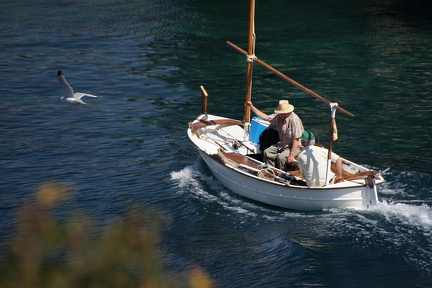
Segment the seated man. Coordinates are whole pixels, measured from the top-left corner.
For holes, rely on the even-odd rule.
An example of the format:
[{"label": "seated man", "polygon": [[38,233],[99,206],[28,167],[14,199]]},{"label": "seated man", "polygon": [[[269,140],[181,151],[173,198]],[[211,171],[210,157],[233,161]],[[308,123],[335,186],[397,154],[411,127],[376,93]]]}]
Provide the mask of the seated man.
[{"label": "seated man", "polygon": [[[299,165],[300,171],[304,176],[308,186],[321,187],[326,185],[327,162],[328,154],[328,149],[316,146],[314,146],[315,142],[315,138],[313,133],[309,131],[305,131],[302,135],[301,140],[302,144],[305,148],[298,156],[297,160]],[[342,180],[342,159],[337,154],[332,152],[331,155],[331,161],[336,164],[337,176],[331,171],[329,171],[330,175],[329,179],[331,179],[330,183],[339,182]]]},{"label": "seated man", "polygon": [[263,151],[263,161],[267,164],[271,165],[283,170],[286,170],[286,164],[293,164],[296,157],[300,151],[300,139],[301,135],[304,130],[302,122],[297,114],[293,112],[294,110],[294,106],[290,104],[288,100],[280,100],[278,107],[274,112],[274,114],[268,115],[258,109],[250,102],[247,103],[255,114],[259,117],[270,122],[270,125],[274,125],[278,132],[280,142],[272,145]]}]

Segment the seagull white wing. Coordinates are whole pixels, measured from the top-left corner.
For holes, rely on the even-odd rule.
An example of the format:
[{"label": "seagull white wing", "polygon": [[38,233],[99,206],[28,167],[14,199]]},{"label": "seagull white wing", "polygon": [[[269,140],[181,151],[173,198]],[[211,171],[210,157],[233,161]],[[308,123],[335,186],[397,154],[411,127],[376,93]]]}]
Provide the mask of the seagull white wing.
[{"label": "seagull white wing", "polygon": [[62,97],[63,99],[72,98],[74,97],[74,93],[72,88],[66,80],[64,74],[61,72],[63,71],[58,71],[58,80],[62,87],[64,92],[64,96]]},{"label": "seagull white wing", "polygon": [[89,97],[100,98],[100,96],[98,96],[86,93],[76,92],[73,96],[73,98],[78,99],[79,99],[86,96]]}]

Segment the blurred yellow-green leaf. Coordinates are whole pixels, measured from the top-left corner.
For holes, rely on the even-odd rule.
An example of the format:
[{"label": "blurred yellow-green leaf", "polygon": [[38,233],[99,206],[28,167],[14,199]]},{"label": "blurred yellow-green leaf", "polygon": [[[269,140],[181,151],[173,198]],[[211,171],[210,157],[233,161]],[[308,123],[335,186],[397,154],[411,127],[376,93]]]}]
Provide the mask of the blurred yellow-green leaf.
[{"label": "blurred yellow-green leaf", "polygon": [[51,182],[41,185],[35,194],[35,198],[28,201],[18,210],[16,232],[0,264],[0,288],[78,288],[135,287],[140,288],[175,287],[210,288],[215,286],[207,273],[198,266],[191,270],[183,273],[169,271],[165,266],[162,252],[159,247],[161,239],[161,230],[164,224],[164,215],[158,211],[147,207],[145,211],[135,206],[124,215],[109,222],[110,224],[103,227],[94,225],[92,219],[83,213],[74,212],[61,222],[55,218],[53,210],[61,209],[61,205],[69,198],[69,187],[61,183]]}]

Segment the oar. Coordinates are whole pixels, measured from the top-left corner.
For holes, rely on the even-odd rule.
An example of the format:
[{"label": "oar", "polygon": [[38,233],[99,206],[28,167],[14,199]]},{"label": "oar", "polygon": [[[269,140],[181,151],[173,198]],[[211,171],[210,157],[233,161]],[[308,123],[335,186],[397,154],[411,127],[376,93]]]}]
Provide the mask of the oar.
[{"label": "oar", "polygon": [[[311,95],[328,104],[332,103],[332,102],[306,87],[294,80],[284,74],[256,57],[254,57],[253,61],[257,63],[266,69],[272,72],[284,80],[292,84],[307,93]],[[229,41],[226,43],[244,55],[248,56],[247,52],[242,49]],[[350,116],[354,116],[355,115],[339,106],[336,106],[337,109]]]},{"label": "oar", "polygon": [[250,148],[245,144],[241,141],[233,136],[228,132],[225,130],[224,130],[220,127],[218,127],[217,130],[221,130],[229,136],[234,140],[238,142],[243,146],[249,151],[252,153],[256,152],[254,150]]},{"label": "oar", "polygon": [[368,176],[378,175],[378,172],[374,170],[367,170],[369,171],[359,172],[355,174],[344,177],[343,176],[343,180],[351,180],[357,178]]}]

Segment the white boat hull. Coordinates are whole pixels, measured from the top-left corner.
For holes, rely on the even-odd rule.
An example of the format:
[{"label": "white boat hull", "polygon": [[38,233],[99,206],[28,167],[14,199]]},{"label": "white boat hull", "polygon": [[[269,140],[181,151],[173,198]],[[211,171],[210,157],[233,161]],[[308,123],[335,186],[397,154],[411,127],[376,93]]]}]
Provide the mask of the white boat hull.
[{"label": "white boat hull", "polygon": [[[197,147],[201,156],[215,177],[228,189],[237,194],[247,198],[267,204],[284,208],[305,211],[314,211],[329,208],[345,208],[366,209],[378,202],[376,184],[381,184],[384,180],[379,174],[367,185],[365,179],[358,179],[350,181],[346,181],[324,187],[313,187],[293,185],[288,182],[281,182],[263,179],[232,163],[220,161],[215,156],[221,148],[230,153],[245,154],[251,150],[243,151],[237,147],[232,148],[231,142],[236,139],[246,146],[253,147],[254,143],[244,141],[241,127],[234,125],[210,125],[201,129],[196,133],[189,127],[188,134],[190,139]],[[367,171],[367,168],[345,160],[349,165],[352,172]],[[223,118],[209,115],[215,119]],[[224,132],[231,129],[228,133]],[[254,167],[249,169],[253,171]]]}]

